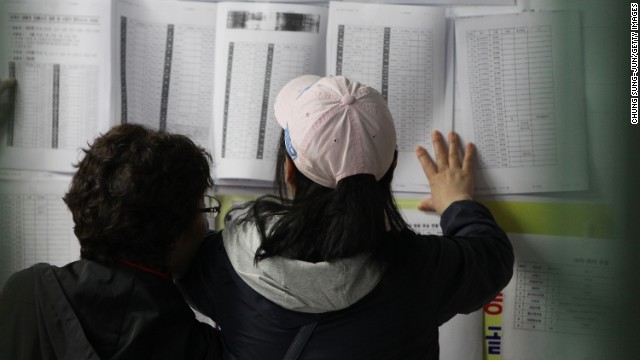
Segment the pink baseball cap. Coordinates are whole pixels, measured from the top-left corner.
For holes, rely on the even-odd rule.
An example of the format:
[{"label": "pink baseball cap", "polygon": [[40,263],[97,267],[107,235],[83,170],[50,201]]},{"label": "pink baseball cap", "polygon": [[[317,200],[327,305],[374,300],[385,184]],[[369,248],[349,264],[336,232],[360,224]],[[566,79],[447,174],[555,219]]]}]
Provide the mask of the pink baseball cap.
[{"label": "pink baseball cap", "polygon": [[373,174],[377,181],[381,179],[391,166],[396,148],[396,132],[392,116],[385,100],[377,90],[341,76],[320,77],[313,75],[304,75],[292,80],[283,87],[277,96],[274,107],[276,119],[285,132],[285,141],[286,149],[298,169],[311,180],[326,187],[335,188],[340,180],[346,177],[358,174]]}]

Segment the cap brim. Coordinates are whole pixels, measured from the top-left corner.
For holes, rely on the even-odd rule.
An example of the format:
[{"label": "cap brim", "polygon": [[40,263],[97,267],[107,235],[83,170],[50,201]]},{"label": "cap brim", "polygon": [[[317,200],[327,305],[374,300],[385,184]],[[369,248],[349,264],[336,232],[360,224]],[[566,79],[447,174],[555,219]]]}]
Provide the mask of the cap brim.
[{"label": "cap brim", "polygon": [[276,119],[282,128],[285,129],[290,118],[290,112],[295,101],[303,91],[315,83],[323,77],[315,75],[302,75],[290,81],[281,89],[276,98],[274,109]]}]

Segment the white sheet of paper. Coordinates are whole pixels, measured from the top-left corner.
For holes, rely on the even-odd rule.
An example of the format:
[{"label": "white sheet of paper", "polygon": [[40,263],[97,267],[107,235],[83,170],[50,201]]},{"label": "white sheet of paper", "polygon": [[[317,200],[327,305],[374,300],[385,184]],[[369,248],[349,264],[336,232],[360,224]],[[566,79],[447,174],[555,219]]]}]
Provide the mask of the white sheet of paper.
[{"label": "white sheet of paper", "polygon": [[78,151],[109,125],[110,85],[110,0],[69,1],[65,0],[4,2],[1,33],[7,47],[2,53],[0,76],[14,76],[18,81],[16,92],[16,105],[13,117],[9,119],[0,136],[0,167],[7,168],[72,172],[72,164],[77,161]]},{"label": "white sheet of paper", "polygon": [[378,89],[387,100],[395,121],[399,154],[393,185],[396,191],[427,192],[428,186],[424,174],[415,155],[415,147],[419,144],[431,149],[431,131],[437,129],[446,132],[452,128],[451,110],[446,111],[445,98],[446,21],[444,8],[375,4],[331,2],[330,7],[329,22],[327,34],[327,74],[343,75]]},{"label": "white sheet of paper", "polygon": [[424,235],[442,235],[442,230],[440,226],[440,216],[434,212],[425,213],[415,208],[409,208],[402,205],[402,200],[399,200],[400,209],[406,221],[409,225],[416,233]]},{"label": "white sheet of paper", "polygon": [[0,289],[10,274],[40,262],[46,262],[60,266],[79,259],[80,253],[80,246],[73,232],[73,223],[71,215],[62,199],[69,186],[71,178],[67,176],[61,177],[50,173],[30,174],[13,173],[4,175],[0,182]]},{"label": "white sheet of paper", "polygon": [[483,310],[481,309],[470,314],[458,314],[439,328],[440,360],[479,360],[483,359]]},{"label": "white sheet of paper", "polygon": [[461,134],[464,142],[473,141],[478,149],[476,190],[479,194],[488,193],[498,194],[585,190],[588,186],[583,68],[582,57],[574,55],[582,53],[579,16],[578,12],[537,12],[456,19],[457,71],[461,102],[461,116],[456,118],[454,129]]},{"label": "white sheet of paper", "polygon": [[513,279],[504,290],[502,360],[581,359],[609,359],[615,349],[611,344],[616,335],[616,323],[622,314],[618,314],[616,304],[622,290],[618,271],[620,266],[613,244],[615,240],[534,235],[528,234],[509,234],[514,249],[516,260]]},{"label": "white sheet of paper", "polygon": [[214,136],[215,178],[220,179],[250,179],[268,181],[273,181],[278,142],[280,138],[281,129],[274,117],[273,106],[277,93],[289,80],[304,74],[324,75],[324,51],[327,9],[319,6],[257,3],[219,3],[218,8],[218,24],[216,40],[216,81],[214,105]]},{"label": "white sheet of paper", "polygon": [[117,0],[114,21],[114,54],[113,61],[115,122],[143,124],[155,129],[161,129],[186,135],[205,148],[211,148],[211,133],[213,113],[215,30],[217,5],[209,3],[139,0]]}]

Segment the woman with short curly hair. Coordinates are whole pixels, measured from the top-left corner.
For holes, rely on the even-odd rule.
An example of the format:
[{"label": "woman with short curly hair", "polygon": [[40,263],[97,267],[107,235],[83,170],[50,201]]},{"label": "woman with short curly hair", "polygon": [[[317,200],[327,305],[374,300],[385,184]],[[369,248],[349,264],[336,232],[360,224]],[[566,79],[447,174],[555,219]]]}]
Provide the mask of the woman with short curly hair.
[{"label": "woman with short curly hair", "polygon": [[140,125],[124,124],[115,127],[95,140],[85,151],[64,200],[72,214],[75,225],[74,231],[81,245],[80,260],[59,268],[48,264],[39,264],[15,274],[8,280],[0,300],[0,358],[94,358],[214,359],[220,356],[217,331],[197,320],[171,279],[183,273],[209,226],[203,212],[218,210],[204,207],[204,193],[214,184],[210,175],[211,156],[185,136],[147,129]]},{"label": "woman with short curly hair", "polygon": [[183,135],[151,131],[138,125],[123,125],[115,128],[94,142],[78,165],[69,190],[64,199],[73,216],[75,234],[80,241],[82,258],[101,261],[124,259],[140,262],[163,271],[168,270],[166,259],[180,237],[199,215],[198,208],[206,190],[214,184],[210,176],[210,155]]}]

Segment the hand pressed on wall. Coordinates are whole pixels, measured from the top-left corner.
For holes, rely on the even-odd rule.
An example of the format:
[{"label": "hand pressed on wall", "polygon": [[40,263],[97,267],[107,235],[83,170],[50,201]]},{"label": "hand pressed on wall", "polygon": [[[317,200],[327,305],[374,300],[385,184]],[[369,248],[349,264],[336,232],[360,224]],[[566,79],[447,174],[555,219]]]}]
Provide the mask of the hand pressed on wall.
[{"label": "hand pressed on wall", "polygon": [[452,203],[459,200],[472,200],[474,191],[474,182],[473,165],[475,158],[475,147],[472,143],[468,143],[465,148],[464,154],[461,154],[461,149],[459,137],[454,131],[448,134],[449,145],[448,150],[443,135],[438,131],[434,131],[431,136],[435,154],[435,162],[424,148],[419,145],[416,149],[416,153],[431,187],[431,197],[423,201],[418,208],[423,211],[435,211],[440,215]]}]

